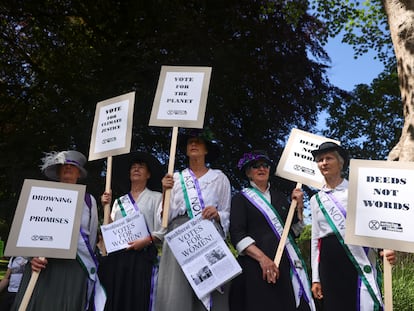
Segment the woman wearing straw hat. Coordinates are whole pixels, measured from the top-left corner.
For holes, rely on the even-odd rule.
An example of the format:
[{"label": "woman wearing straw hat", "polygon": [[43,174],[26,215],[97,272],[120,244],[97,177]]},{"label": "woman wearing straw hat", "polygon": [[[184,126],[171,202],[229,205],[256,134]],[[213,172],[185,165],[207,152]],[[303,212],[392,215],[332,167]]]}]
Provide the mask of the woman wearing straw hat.
[{"label": "woman wearing straw hat", "polygon": [[[86,193],[82,213],[76,259],[32,258],[31,265],[27,265],[16,299],[13,310],[19,307],[31,276],[31,270],[41,271],[26,310],[34,311],[83,310],[94,307],[98,310],[102,310],[105,302],[105,297],[96,274],[97,266],[93,255],[96,243],[98,221],[96,201],[90,194]],[[74,184],[80,179],[85,178],[87,173],[84,167],[86,160],[85,156],[79,152],[70,150],[66,151],[48,153],[42,160],[43,164],[41,169],[45,176],[52,180]],[[95,299],[95,307],[90,300],[94,289],[100,289],[93,295]]]},{"label": "woman wearing straw hat", "polygon": [[[187,155],[189,167],[173,176],[167,174],[162,180],[163,190],[171,189],[171,194],[168,221],[168,233],[191,218],[201,214],[203,218],[212,220],[224,238],[229,226],[229,219],[231,192],[229,180],[222,171],[210,168],[205,164],[215,161],[219,154],[218,145],[212,142],[210,138],[206,136],[206,132],[194,130],[188,135],[180,135],[179,140],[179,149]],[[227,310],[227,291],[223,294],[218,291],[214,291],[209,299],[202,302],[198,299],[177,262],[168,244],[164,242],[160,265],[156,304],[156,311],[165,311],[178,310],[183,311],[208,310]],[[161,206],[158,213],[161,217]]]},{"label": "woman wearing straw hat", "polygon": [[[310,202],[312,213],[312,228],[311,251],[312,275],[312,291],[315,298],[319,300],[323,299],[323,310],[347,311],[358,310],[365,311],[382,309],[381,289],[377,281],[376,250],[354,245],[345,245],[344,240],[346,215],[348,195],[348,181],[342,176],[349,164],[349,156],[347,151],[339,145],[333,142],[324,142],[316,149],[312,153],[319,169],[325,180],[325,184],[321,190],[311,198]],[[386,255],[389,262],[394,264],[395,256],[394,251],[389,251]]]},{"label": "woman wearing straw hat", "polygon": [[[274,259],[289,209],[289,203],[285,195],[272,187],[269,181],[270,175],[274,173],[275,167],[265,151],[261,150],[256,150],[245,154],[238,162],[238,168],[248,179],[251,187],[245,188],[234,196],[231,203],[230,226],[230,234],[232,243],[239,253],[238,260],[243,270],[242,274],[237,277],[232,281],[229,301],[231,310],[237,311],[276,310],[284,311],[305,310],[315,310],[310,290],[310,283],[306,274],[304,261],[292,237],[287,241],[280,264],[276,266]],[[297,211],[292,222],[292,234],[298,236],[304,228],[303,217],[303,192],[299,189],[294,189],[291,197],[297,201]]]},{"label": "woman wearing straw hat", "polygon": [[[146,311],[151,310],[155,293],[157,266],[157,249],[154,243],[162,241],[163,231],[156,217],[156,211],[162,200],[161,187],[162,165],[154,156],[144,152],[134,152],[128,154],[115,157],[113,163],[113,176],[114,184],[118,186],[123,193],[128,193],[114,200],[111,215],[111,221],[115,221],[124,217],[138,213],[142,213],[146,223],[149,235],[129,242],[129,247],[124,250],[112,253],[102,259],[102,268],[99,272],[108,297],[105,310],[140,311]],[[102,205],[109,204],[111,200],[111,193],[105,193],[102,197]]]}]

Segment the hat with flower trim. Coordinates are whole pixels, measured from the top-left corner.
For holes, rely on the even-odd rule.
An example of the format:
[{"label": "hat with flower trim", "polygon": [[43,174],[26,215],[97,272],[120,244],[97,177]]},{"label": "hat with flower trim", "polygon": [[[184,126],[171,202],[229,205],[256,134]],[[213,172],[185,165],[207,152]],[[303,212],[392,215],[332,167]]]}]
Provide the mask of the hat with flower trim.
[{"label": "hat with flower trim", "polygon": [[256,150],[246,153],[244,153],[242,157],[239,161],[237,166],[241,172],[245,172],[247,168],[252,166],[255,162],[261,161],[266,163],[270,165],[270,174],[273,174],[275,170],[275,166],[273,162],[269,157],[266,151],[262,150]]},{"label": "hat with flower trim", "polygon": [[45,156],[40,160],[44,163],[40,167],[45,176],[52,180],[58,181],[59,179],[58,171],[58,167],[62,165],[69,164],[75,166],[79,169],[80,174],[80,178],[84,178],[87,176],[87,172],[84,167],[87,161],[85,156],[81,153],[77,151],[71,150],[66,151],[45,153]]}]

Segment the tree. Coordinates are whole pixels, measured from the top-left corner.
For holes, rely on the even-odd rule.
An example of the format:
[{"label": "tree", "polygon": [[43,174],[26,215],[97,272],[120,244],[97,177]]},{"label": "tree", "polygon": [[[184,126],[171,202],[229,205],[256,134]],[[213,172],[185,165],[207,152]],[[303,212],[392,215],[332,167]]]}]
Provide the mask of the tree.
[{"label": "tree", "polygon": [[[96,102],[132,91],[136,92],[132,150],[145,150],[157,154],[165,163],[168,158],[170,129],[147,127],[161,65],[174,65],[209,66],[213,68],[205,120],[205,126],[211,129],[222,146],[223,155],[217,165],[227,173],[236,189],[243,182],[236,169],[238,157],[249,147],[266,148],[276,160],[280,154],[285,139],[293,125],[307,130],[313,125],[328,93],[332,91],[326,77],[326,55],[320,43],[321,24],[307,12],[307,0],[255,1],[169,1],[165,0],[143,1],[86,1],[74,0],[49,1],[18,0],[0,4],[0,152],[1,214],[10,221],[22,183],[24,178],[42,178],[38,170],[39,160],[43,151],[73,148],[87,154]],[[88,191],[97,196],[102,192],[104,180],[100,177],[104,164],[104,160],[88,163]],[[184,159],[178,158],[177,169]]]},{"label": "tree", "polygon": [[[414,38],[413,34],[414,26],[414,3],[410,0],[377,0],[367,1],[360,5],[358,1],[348,0],[344,1],[338,0],[316,0],[314,9],[318,12],[317,16],[325,20],[327,27],[327,36],[336,35],[343,31],[345,32],[343,41],[352,44],[355,48],[357,56],[371,48],[377,50],[379,57],[389,68],[391,64],[396,62],[404,117],[404,123],[399,141],[392,149],[388,156],[388,160],[414,161],[414,136],[413,132],[414,120],[414,99],[413,95],[414,89],[414,79],[412,70],[414,65]],[[389,53],[392,46],[395,54]],[[395,57],[394,61],[390,59],[391,55]]]},{"label": "tree", "polygon": [[369,85],[357,85],[352,92],[338,91],[327,111],[329,117],[326,122],[328,129],[323,131],[324,136],[337,138],[339,141],[344,142],[352,157],[362,159],[385,160],[390,149],[397,144],[403,124],[403,120],[400,109],[401,103],[401,99],[398,86],[397,74],[395,70],[391,70],[391,72],[386,71],[381,74]]}]

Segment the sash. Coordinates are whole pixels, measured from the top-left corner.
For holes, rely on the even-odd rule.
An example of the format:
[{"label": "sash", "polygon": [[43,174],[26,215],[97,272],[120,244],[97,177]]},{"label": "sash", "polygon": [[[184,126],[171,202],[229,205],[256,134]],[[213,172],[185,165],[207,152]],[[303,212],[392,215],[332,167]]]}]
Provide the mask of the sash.
[{"label": "sash", "polygon": [[[306,266],[301,255],[300,251],[290,233],[286,241],[285,250],[290,263],[292,284],[295,296],[296,306],[298,308],[302,295],[312,311],[316,310],[310,288],[311,288],[310,283],[306,269]],[[284,222],[276,210],[260,192],[253,188],[244,188],[241,192],[263,215],[277,238],[279,241],[283,233]]]},{"label": "sash", "polygon": [[[96,257],[92,248],[90,244],[89,238],[82,228],[80,228],[80,232],[78,240],[77,251],[77,255],[76,257],[83,269],[88,275],[87,292],[87,302],[85,306],[85,310],[89,309],[90,299],[94,292],[94,310],[104,310],[105,305],[106,301],[106,295],[105,291],[100,282],[97,273],[98,263]],[[89,194],[85,194],[85,202],[89,209],[92,217],[93,210],[91,200]]]},{"label": "sash", "polygon": [[[184,199],[186,204],[187,214],[190,219],[196,216],[201,213],[205,206],[200,187],[197,179],[194,173],[188,168],[179,173],[180,181],[184,195]],[[212,304],[212,298],[211,294],[200,299],[204,306],[207,310],[211,310]]]},{"label": "sash", "polygon": [[382,297],[376,278],[376,269],[372,265],[368,257],[365,249],[361,246],[345,244],[344,239],[346,211],[332,194],[325,193],[321,198],[320,194],[325,192],[318,192],[315,197],[322,212],[346,253],[356,269],[358,274],[358,282],[359,294],[357,298],[358,300],[358,310],[382,310],[383,306]]}]

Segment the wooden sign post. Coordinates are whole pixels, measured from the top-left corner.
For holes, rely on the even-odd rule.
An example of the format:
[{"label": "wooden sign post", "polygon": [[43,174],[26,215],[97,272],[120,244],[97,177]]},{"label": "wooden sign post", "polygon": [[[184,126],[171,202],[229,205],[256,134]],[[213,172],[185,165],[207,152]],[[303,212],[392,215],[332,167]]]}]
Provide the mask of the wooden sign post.
[{"label": "wooden sign post", "polygon": [[[296,188],[301,188],[303,184],[317,188],[321,188],[324,183],[324,179],[319,170],[316,163],[313,158],[311,151],[317,149],[321,143],[328,141],[339,142],[337,141],[313,134],[297,129],[293,129],[290,135],[277,167],[276,175],[297,182]],[[278,247],[274,261],[277,266],[279,266],[280,262],[294,215],[297,204],[296,200],[292,200],[281,238]]]},{"label": "wooden sign post", "polygon": [[[172,133],[168,169],[168,174],[173,175],[176,150],[178,131],[178,127],[195,128],[203,128],[204,118],[211,73],[211,67],[190,67],[168,66],[162,66],[152,110],[149,125],[152,126],[173,127]],[[170,190],[166,190],[164,194],[162,224],[164,228],[168,226],[168,219],[170,196]]]}]

